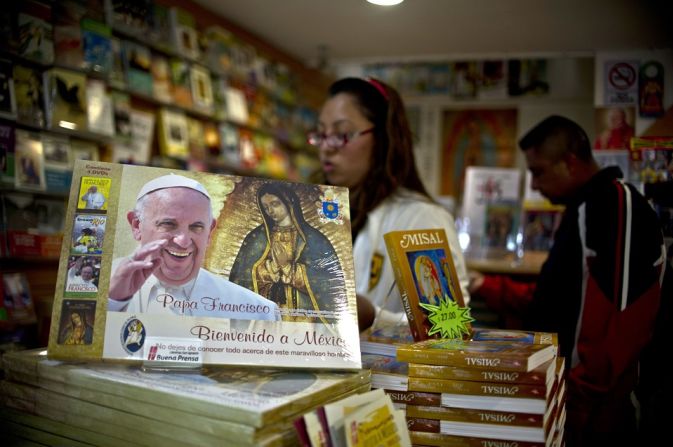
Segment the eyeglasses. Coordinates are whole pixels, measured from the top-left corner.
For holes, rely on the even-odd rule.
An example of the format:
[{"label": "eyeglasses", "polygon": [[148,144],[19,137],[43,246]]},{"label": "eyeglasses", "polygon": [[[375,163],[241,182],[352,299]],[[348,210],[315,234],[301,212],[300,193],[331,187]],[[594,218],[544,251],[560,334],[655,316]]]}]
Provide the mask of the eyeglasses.
[{"label": "eyeglasses", "polygon": [[329,147],[335,149],[339,149],[345,146],[351,141],[361,135],[373,132],[376,127],[371,127],[371,128],[356,132],[342,133],[327,135],[321,132],[310,132],[307,136],[307,142],[311,145],[317,147],[321,147],[324,142]]}]

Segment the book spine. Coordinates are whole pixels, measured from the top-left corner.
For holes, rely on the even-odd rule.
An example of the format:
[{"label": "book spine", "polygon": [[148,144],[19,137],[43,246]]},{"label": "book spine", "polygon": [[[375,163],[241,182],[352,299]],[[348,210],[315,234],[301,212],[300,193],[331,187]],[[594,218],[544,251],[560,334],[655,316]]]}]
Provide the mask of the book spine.
[{"label": "book spine", "polygon": [[409,391],[400,391],[384,390],[390,397],[392,402],[395,403],[410,405],[435,406],[437,407],[441,405],[441,393],[432,393]]},{"label": "book spine", "polygon": [[487,369],[494,370],[519,371],[528,371],[528,366],[527,361],[523,361],[519,358],[508,358],[501,355],[496,356],[483,353],[472,355],[467,355],[462,353],[436,349],[423,351],[419,350],[409,349],[403,346],[398,347],[397,356],[398,361],[436,365],[466,367]]},{"label": "book spine", "polygon": [[52,88],[53,83],[52,79],[53,75],[53,68],[44,71],[42,75],[42,85],[45,115],[45,123],[47,128],[53,128],[53,116],[54,100],[55,90],[56,89]]},{"label": "book spine", "polygon": [[301,417],[294,420],[293,424],[295,428],[300,446],[303,447],[311,447],[311,443],[309,437],[307,433],[306,424],[303,417]]},{"label": "book spine", "polygon": [[475,423],[494,424],[512,426],[519,426],[542,427],[545,420],[544,415],[540,414],[519,413],[513,412],[476,409],[471,409],[412,405],[406,405],[406,414],[408,418],[421,418],[425,419]]},{"label": "book spine", "polygon": [[466,437],[446,434],[442,433],[435,433],[415,431],[409,431],[412,445],[452,447],[544,447],[549,444],[542,442],[527,442],[499,439],[470,437]]},{"label": "book spine", "polygon": [[399,242],[395,233],[383,235],[387,248],[388,255],[392,266],[394,275],[401,297],[403,307],[407,316],[412,336],[415,341],[420,341],[428,338],[422,322],[418,320],[417,316],[412,307],[410,297],[410,293],[415,293],[415,291],[409,290],[408,283],[403,273],[401,258],[398,248]]},{"label": "book spine", "polygon": [[514,397],[543,398],[547,396],[547,387],[543,385],[508,384],[488,382],[483,382],[418,378],[410,377],[408,384],[409,390],[416,391],[442,393],[466,395],[491,396]]},{"label": "book spine", "polygon": [[410,363],[408,366],[408,376],[413,377],[431,379],[466,380],[500,383],[516,383],[539,384],[545,384],[547,380],[547,375],[543,372],[535,370],[529,372],[498,370],[492,370],[476,368],[470,368]]},{"label": "book spine", "polygon": [[420,432],[439,433],[440,431],[440,421],[431,419],[412,417],[407,416],[406,419],[408,431],[413,431]]},{"label": "book spine", "polygon": [[324,407],[324,406],[317,408],[316,412],[317,416],[322,428],[323,433],[325,433],[326,437],[324,440],[324,447],[333,447],[331,440],[329,425]]}]

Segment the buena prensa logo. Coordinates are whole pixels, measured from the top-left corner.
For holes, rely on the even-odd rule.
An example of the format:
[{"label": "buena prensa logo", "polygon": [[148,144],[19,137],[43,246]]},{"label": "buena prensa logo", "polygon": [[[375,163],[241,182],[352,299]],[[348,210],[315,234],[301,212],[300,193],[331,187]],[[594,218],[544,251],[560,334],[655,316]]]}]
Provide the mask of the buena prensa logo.
[{"label": "buena prensa logo", "polygon": [[152,345],[149,350],[148,358],[147,359],[148,361],[152,361],[156,360],[158,349],[158,343],[153,345]]},{"label": "buena prensa logo", "polygon": [[143,347],[146,336],[146,331],[142,322],[134,316],[126,321],[122,328],[120,335],[120,339],[122,346],[126,352],[133,355]]}]

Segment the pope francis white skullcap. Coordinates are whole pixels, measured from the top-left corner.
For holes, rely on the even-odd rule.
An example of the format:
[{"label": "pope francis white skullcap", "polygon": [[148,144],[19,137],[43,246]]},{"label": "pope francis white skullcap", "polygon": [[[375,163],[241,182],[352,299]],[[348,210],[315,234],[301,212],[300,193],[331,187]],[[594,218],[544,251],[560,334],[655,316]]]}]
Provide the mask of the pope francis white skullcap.
[{"label": "pope francis white skullcap", "polygon": [[210,201],[210,197],[207,191],[203,185],[197,181],[177,174],[169,174],[154,179],[146,183],[141,189],[138,194],[137,199],[138,200],[147,194],[156,190],[168,188],[181,187],[192,189],[201,193],[207,197]]}]

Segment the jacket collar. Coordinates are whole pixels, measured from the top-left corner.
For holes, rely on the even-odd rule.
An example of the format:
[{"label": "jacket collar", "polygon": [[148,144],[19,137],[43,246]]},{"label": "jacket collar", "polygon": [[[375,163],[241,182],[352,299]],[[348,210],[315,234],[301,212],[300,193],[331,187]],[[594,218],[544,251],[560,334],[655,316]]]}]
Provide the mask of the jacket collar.
[{"label": "jacket collar", "polygon": [[566,204],[568,206],[577,206],[585,201],[591,194],[595,192],[600,185],[603,185],[617,179],[623,178],[623,174],[620,168],[616,166],[609,166],[600,170],[571,197],[569,199]]}]

